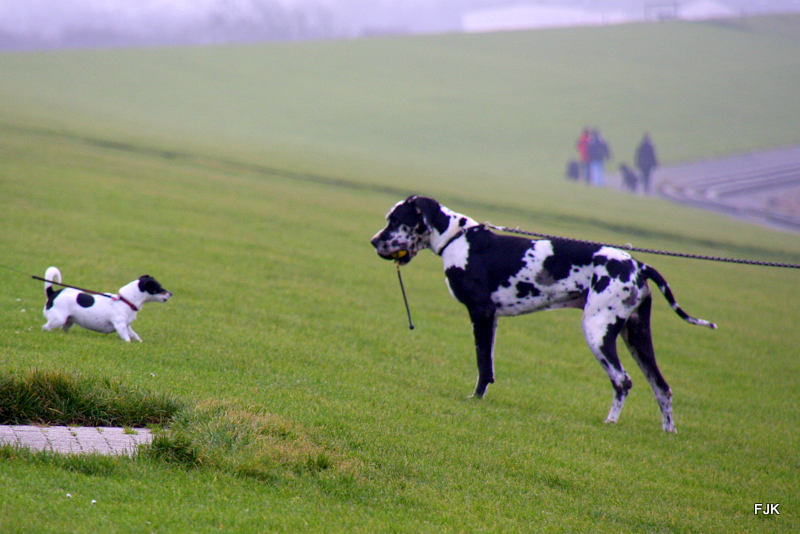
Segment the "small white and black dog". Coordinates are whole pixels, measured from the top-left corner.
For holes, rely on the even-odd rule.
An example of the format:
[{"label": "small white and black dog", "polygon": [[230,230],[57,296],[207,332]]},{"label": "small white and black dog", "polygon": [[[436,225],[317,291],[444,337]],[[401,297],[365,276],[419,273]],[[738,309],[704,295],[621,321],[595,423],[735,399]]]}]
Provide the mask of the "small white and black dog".
[{"label": "small white and black dog", "polygon": [[655,269],[634,259],[625,251],[611,247],[565,240],[534,240],[513,236],[495,234],[469,217],[452,211],[430,198],[412,196],[395,205],[386,216],[388,224],[371,239],[380,257],[406,264],[420,251],[428,247],[442,258],[448,287],[452,295],[467,307],[473,327],[477,356],[478,378],[473,396],[479,398],[484,395],[489,384],[494,382],[493,354],[497,318],[559,308],[583,309],[583,330],[587,344],[610,378],[615,394],[606,422],[616,422],[632,384],[617,355],[616,340],[620,334],[653,389],[662,414],[662,426],[665,431],[675,432],[672,411],[672,392],[657,367],[650,329],[651,297],[648,280],[655,282],[675,312],[683,319],[692,324],[715,328],[714,323],[689,317],[677,304],[667,283]]},{"label": "small white and black dog", "polygon": [[42,328],[49,331],[58,328],[68,331],[74,323],[93,331],[104,333],[117,332],[120,338],[127,342],[131,340],[142,341],[138,334],[130,326],[145,302],[165,302],[172,296],[171,292],[165,289],[151,276],[145,275],[120,288],[118,295],[106,293],[96,296],[73,288],[53,289],[53,281],[57,284],[62,281],[61,272],[55,267],[50,267],[46,270],[44,290],[47,299],[43,312],[48,321]]}]

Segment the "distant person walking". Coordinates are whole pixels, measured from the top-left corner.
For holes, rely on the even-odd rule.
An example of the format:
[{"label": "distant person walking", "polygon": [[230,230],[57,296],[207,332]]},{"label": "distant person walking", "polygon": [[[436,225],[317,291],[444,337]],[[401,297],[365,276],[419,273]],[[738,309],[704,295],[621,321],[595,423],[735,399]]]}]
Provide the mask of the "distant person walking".
[{"label": "distant person walking", "polygon": [[596,186],[602,186],[604,183],[605,167],[605,161],[611,157],[610,147],[597,129],[591,131],[588,145],[589,173],[592,183]]},{"label": "distant person walking", "polygon": [[580,173],[582,178],[588,183],[590,182],[589,169],[589,150],[590,132],[588,128],[584,128],[581,133],[576,143],[576,147],[578,154],[578,160],[580,167]]},{"label": "distant person walking", "polygon": [[635,151],[635,164],[641,172],[641,179],[645,194],[649,194],[651,172],[658,166],[658,162],[652,142],[648,133],[645,133]]}]

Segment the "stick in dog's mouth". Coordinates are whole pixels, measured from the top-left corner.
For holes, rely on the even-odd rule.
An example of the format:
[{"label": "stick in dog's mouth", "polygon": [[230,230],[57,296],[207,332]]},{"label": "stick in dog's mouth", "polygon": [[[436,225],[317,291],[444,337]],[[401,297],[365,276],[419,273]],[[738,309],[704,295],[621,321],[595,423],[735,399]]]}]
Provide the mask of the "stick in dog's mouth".
[{"label": "stick in dog's mouth", "polygon": [[410,331],[415,328],[411,317],[410,309],[407,298],[400,270],[400,264],[399,259],[396,260],[397,272],[398,278],[402,294],[406,310],[409,327]]}]

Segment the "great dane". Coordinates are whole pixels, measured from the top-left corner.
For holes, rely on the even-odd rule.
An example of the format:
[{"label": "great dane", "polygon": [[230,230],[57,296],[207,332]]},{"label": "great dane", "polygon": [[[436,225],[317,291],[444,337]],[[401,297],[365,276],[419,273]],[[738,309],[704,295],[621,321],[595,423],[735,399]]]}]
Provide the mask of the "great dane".
[{"label": "great dane", "polygon": [[536,240],[496,234],[469,217],[452,211],[430,198],[412,196],[395,204],[386,216],[387,225],[370,240],[380,257],[406,264],[421,250],[429,248],[442,258],[448,287],[452,295],[466,306],[472,323],[477,355],[478,377],[473,396],[481,399],[494,379],[493,356],[497,318],[559,308],[576,308],[584,310],[582,322],[585,339],[590,349],[607,373],[614,388],[614,398],[605,422],[616,423],[632,384],[617,355],[616,338],[620,335],[653,389],[662,414],[662,426],[665,431],[675,432],[672,410],[672,392],[657,367],[650,328],[652,298],[647,280],[654,282],[678,316],[691,324],[715,328],[716,324],[691,317],[678,306],[666,281],[655,269],[636,260],[619,248],[560,239]]}]

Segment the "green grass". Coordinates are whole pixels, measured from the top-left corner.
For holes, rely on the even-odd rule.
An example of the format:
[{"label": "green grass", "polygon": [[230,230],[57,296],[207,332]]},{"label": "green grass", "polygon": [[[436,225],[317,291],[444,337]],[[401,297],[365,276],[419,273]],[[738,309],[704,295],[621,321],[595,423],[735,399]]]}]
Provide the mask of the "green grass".
[{"label": "green grass", "polygon": [[[652,322],[660,366],[674,391],[677,435],[662,433],[657,404],[629,356],[622,357],[636,384],[617,426],[602,424],[613,394],[606,377],[585,347],[575,310],[500,321],[495,383],[482,403],[468,400],[476,372],[468,318],[444,287],[439,258],[421,254],[403,272],[417,329],[408,331],[393,265],[378,259],[368,243],[389,207],[408,191],[430,194],[479,220],[576,237],[718,255],[800,262],[800,238],[660,201],[564,183],[560,173],[581,125],[599,124],[623,159],[645,128],[651,131],[666,162],[799,142],[800,82],[795,39],[766,28],[682,24],[282,45],[0,54],[0,368],[14,374],[37,370],[102,377],[135,390],[164,392],[194,405],[152,451],[135,459],[60,458],[0,448],[0,529],[4,532],[738,532],[797,532],[800,368],[797,357],[797,272],[640,255],[666,276],[684,310],[720,325],[717,331],[688,327],[657,298]],[[70,333],[41,331],[42,286],[20,273],[41,275],[49,265],[59,266],[67,283],[109,292],[147,272],[175,294],[167,304],[147,304],[136,322],[141,344],[75,328]],[[753,516],[757,502],[781,502],[781,517]]]},{"label": "green grass", "polygon": [[215,401],[201,403],[194,409],[179,413],[167,430],[157,433],[151,446],[144,451],[147,456],[191,467],[211,467],[245,477],[250,477],[269,482],[275,482],[285,475],[301,475],[309,472],[314,473],[331,469],[335,463],[330,453],[320,446],[314,443],[294,424],[260,408],[232,406]]},{"label": "green grass", "polygon": [[[352,462],[339,461],[336,454],[313,442],[298,425],[255,406],[244,406],[216,401],[204,401],[193,407],[171,396],[127,387],[122,384],[89,376],[35,370],[24,374],[6,373],[0,376],[0,425],[123,426],[126,433],[136,433],[135,427],[150,426],[155,435],[152,444],[140,448],[141,457],[192,468],[206,468],[274,483],[287,476],[291,477],[334,469],[352,471]],[[5,444],[0,450],[0,458],[7,460],[29,460],[86,473],[111,475],[118,469],[125,469],[125,460],[110,460],[104,457],[63,459],[62,455],[45,452],[35,453]]]},{"label": "green grass", "polygon": [[167,424],[183,407],[181,402],[167,395],[132,389],[107,379],[35,370],[24,374],[8,373],[0,374],[0,424],[8,425],[37,424],[87,426],[117,426],[138,427]]},{"label": "green grass", "polygon": [[[642,131],[650,130],[663,162],[673,162],[800,142],[795,124],[800,120],[800,96],[796,90],[800,65],[795,40],[764,28],[675,23],[462,36],[456,35],[318,43],[3,54],[0,63],[3,80],[0,105],[7,117],[21,116],[27,125],[32,118],[74,132],[95,132],[103,138],[166,149],[189,149],[271,163],[273,167],[309,171],[371,183],[395,182],[400,175],[408,186],[452,194],[467,179],[472,198],[492,197],[508,204],[544,206],[542,192],[563,202],[574,198],[573,190],[562,186],[563,169],[581,127],[586,124],[601,127],[618,161],[630,161]],[[800,27],[796,17],[786,17],[788,27]]]}]

